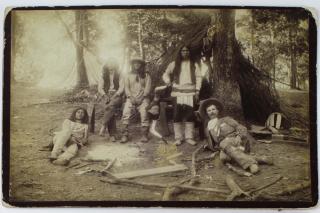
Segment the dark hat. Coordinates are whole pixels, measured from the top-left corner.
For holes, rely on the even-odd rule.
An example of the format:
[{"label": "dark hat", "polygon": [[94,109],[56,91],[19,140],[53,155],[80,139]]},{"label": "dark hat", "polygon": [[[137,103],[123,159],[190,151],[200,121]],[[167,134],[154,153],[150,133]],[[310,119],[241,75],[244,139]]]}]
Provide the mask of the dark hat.
[{"label": "dark hat", "polygon": [[215,105],[219,111],[220,114],[223,110],[223,106],[222,104],[219,100],[212,98],[208,99],[207,99],[200,102],[199,110],[200,118],[203,119],[203,120],[208,118],[208,116],[206,110],[210,105]]},{"label": "dark hat", "polygon": [[135,62],[138,62],[144,65],[145,63],[145,62],[142,58],[138,57],[133,57],[130,61],[131,64]]}]

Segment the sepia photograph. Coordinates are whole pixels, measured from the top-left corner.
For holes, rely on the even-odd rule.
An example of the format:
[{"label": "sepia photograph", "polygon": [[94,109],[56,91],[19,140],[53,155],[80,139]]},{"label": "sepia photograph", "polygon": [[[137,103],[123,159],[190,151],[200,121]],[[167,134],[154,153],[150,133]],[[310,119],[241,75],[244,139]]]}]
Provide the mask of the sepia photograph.
[{"label": "sepia photograph", "polygon": [[296,7],[227,7],[193,6],[124,6],[74,7],[17,7],[8,10],[5,21],[3,117],[3,202],[10,206],[25,207],[79,206],[108,207],[132,206],[141,207],[161,206],[166,207],[312,207],[318,203],[316,108],[316,58],[317,32],[315,19],[309,10]]}]

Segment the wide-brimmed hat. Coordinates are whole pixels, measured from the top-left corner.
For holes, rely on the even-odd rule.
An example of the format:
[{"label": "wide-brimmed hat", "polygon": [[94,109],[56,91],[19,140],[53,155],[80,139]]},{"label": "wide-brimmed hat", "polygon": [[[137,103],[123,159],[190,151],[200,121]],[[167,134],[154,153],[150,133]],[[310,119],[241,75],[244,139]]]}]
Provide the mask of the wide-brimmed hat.
[{"label": "wide-brimmed hat", "polygon": [[138,57],[133,57],[130,61],[131,64],[135,62],[138,62],[144,65],[145,63],[145,62],[142,58]]},{"label": "wide-brimmed hat", "polygon": [[207,119],[208,117],[206,109],[211,105],[215,105],[217,108],[220,114],[223,110],[223,104],[218,100],[214,98],[209,98],[211,99],[207,99],[200,102],[199,110],[199,114],[201,119]]}]

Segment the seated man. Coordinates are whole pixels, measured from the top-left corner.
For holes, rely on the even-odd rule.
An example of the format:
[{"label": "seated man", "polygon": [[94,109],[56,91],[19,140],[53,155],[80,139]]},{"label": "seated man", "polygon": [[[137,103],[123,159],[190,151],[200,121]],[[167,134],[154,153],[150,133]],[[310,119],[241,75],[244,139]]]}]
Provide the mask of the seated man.
[{"label": "seated man", "polygon": [[128,129],[129,121],[132,116],[137,109],[140,115],[141,120],[141,124],[142,134],[141,142],[148,142],[149,117],[146,107],[151,103],[149,97],[151,90],[151,78],[149,74],[145,70],[145,61],[139,58],[135,58],[131,60],[131,70],[124,78],[124,86],[125,90],[126,100],[123,111],[122,121],[123,125],[122,137],[121,142],[125,144],[128,140]]},{"label": "seated man", "polygon": [[207,121],[207,125],[206,134],[208,138],[208,147],[213,150],[218,148],[220,151],[220,158],[222,162],[231,161],[231,160],[235,162],[244,169],[249,169],[252,174],[259,172],[258,164],[257,160],[252,156],[247,153],[248,148],[247,131],[246,127],[240,124],[231,117],[224,117],[220,118],[221,113],[223,109],[223,105],[219,101],[215,99],[207,99],[201,103],[199,110],[200,116],[202,120]]},{"label": "seated man", "polygon": [[122,95],[124,91],[124,87],[122,81],[119,74],[118,67],[114,62],[108,62],[103,68],[101,77],[98,86],[98,91],[101,97],[101,99],[105,107],[104,115],[102,121],[102,125],[99,134],[101,136],[105,135],[104,134],[107,128],[112,142],[117,142],[115,137],[116,133],[116,122],[114,114],[115,114],[116,108],[120,106],[122,102]]}]

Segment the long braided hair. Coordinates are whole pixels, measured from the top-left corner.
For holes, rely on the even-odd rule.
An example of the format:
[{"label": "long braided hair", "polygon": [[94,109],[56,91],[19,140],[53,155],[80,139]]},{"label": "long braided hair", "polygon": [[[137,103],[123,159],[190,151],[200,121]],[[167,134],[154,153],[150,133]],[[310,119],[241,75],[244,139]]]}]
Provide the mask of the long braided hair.
[{"label": "long braided hair", "polygon": [[183,60],[182,57],[181,53],[182,49],[186,47],[189,51],[190,69],[193,80],[195,80],[194,72],[195,70],[195,63],[191,54],[190,47],[186,45],[183,45],[180,49],[177,56],[175,60],[175,66],[173,71],[172,80],[173,80],[177,82],[179,79],[180,74],[181,70],[181,64]]}]

